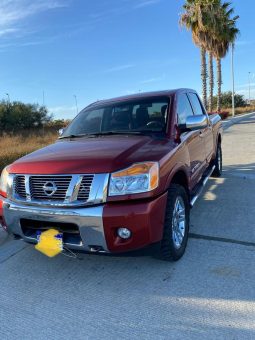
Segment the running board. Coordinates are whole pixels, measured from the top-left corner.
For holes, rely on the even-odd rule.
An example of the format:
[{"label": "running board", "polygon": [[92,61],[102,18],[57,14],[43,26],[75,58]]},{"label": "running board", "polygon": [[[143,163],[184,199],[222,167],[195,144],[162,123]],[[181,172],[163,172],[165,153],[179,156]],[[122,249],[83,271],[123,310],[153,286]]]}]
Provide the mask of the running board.
[{"label": "running board", "polygon": [[207,175],[203,180],[200,187],[199,188],[195,196],[192,198],[190,203],[191,207],[193,207],[195,203],[201,194],[205,186],[211,175],[215,169],[215,166],[213,166],[210,171]]}]

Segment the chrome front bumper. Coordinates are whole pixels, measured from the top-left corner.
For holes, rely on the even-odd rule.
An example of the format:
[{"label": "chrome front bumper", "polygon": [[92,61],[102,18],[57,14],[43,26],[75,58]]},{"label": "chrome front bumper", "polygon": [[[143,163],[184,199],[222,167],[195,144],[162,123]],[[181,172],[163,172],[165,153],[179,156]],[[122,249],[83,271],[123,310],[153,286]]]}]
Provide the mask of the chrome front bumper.
[{"label": "chrome front bumper", "polygon": [[68,208],[52,208],[28,206],[7,200],[3,201],[3,213],[6,224],[8,228],[8,232],[19,236],[26,241],[32,243],[36,243],[36,238],[27,236],[23,233],[20,221],[22,219],[32,220],[44,222],[51,223],[71,223],[77,225],[80,231],[81,241],[79,244],[69,243],[63,243],[67,247],[75,250],[109,252],[108,250],[105,238],[103,224],[103,210],[104,206],[100,205],[92,207]]}]

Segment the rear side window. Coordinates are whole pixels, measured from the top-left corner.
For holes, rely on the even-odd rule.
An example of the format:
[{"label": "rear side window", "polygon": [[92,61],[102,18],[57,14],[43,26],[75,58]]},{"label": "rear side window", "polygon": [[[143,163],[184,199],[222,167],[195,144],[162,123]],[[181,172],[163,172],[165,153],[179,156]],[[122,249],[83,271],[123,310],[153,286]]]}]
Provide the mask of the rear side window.
[{"label": "rear side window", "polygon": [[201,105],[200,100],[199,100],[197,95],[193,93],[189,93],[189,97],[191,101],[191,102],[194,112],[195,115],[203,115],[204,113],[204,112]]},{"label": "rear side window", "polygon": [[186,124],[186,120],[188,116],[193,116],[193,112],[190,103],[186,94],[182,94],[178,96],[177,105],[177,111],[178,125],[181,125]]}]

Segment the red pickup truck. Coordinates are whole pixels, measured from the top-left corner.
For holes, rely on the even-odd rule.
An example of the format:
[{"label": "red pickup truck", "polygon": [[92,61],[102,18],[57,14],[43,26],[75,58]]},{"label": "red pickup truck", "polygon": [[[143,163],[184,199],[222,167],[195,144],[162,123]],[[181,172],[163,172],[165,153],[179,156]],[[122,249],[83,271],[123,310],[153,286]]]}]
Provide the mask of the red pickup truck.
[{"label": "red pickup truck", "polygon": [[190,209],[194,204],[209,176],[220,176],[222,169],[222,124],[219,115],[208,116],[196,92],[189,89],[174,90],[140,94],[96,102],[83,109],[54,144],[29,154],[6,167],[2,173],[0,187],[0,206],[1,224],[9,233],[30,243],[37,243],[37,232],[53,228],[62,233],[64,246],[75,251],[115,253],[130,251],[157,244],[157,252],[164,260],[178,260],[184,253],[188,241]]}]

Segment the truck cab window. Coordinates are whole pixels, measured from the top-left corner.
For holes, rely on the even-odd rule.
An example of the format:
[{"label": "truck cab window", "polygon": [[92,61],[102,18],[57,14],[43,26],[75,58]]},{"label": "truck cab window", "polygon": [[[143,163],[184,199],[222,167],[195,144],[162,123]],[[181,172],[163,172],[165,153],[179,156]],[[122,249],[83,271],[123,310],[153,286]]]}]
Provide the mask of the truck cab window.
[{"label": "truck cab window", "polygon": [[186,120],[188,116],[193,116],[193,112],[190,103],[186,94],[182,94],[178,97],[177,108],[177,113],[178,125],[182,125],[186,124]]},{"label": "truck cab window", "polygon": [[189,93],[189,96],[194,112],[195,115],[203,115],[204,113],[204,112],[201,105],[200,100],[199,100],[197,95],[194,93]]}]

